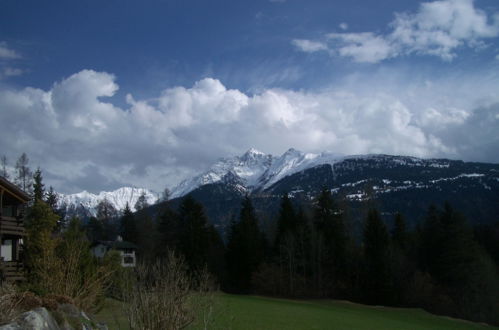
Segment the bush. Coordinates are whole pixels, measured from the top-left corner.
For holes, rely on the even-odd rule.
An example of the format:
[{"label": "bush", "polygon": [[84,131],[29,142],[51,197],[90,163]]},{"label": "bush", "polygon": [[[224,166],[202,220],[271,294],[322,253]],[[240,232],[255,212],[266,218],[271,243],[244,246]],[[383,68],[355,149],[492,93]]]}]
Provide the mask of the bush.
[{"label": "bush", "polygon": [[138,265],[127,281],[126,289],[123,294],[125,307],[131,329],[146,329],[150,330],[161,329],[183,329],[193,322],[200,308],[206,309],[210,308],[206,298],[212,290],[210,283],[210,278],[205,271],[199,276],[193,276],[189,273],[184,259],[169,251],[167,260],[158,260],[150,265]]}]

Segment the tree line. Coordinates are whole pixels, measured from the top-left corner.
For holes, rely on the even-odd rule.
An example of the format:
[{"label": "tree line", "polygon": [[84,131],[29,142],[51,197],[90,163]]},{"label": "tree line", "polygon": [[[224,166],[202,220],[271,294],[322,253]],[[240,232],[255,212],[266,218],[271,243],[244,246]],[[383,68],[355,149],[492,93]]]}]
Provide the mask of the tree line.
[{"label": "tree line", "polygon": [[266,230],[254,209],[250,196],[242,201],[239,218],[232,221],[225,241],[204,214],[202,205],[189,196],[185,197],[177,211],[164,202],[155,220],[146,212],[133,213],[126,209],[120,223],[120,230],[124,239],[137,243],[140,249],[139,257],[149,260],[159,259],[166,250],[173,249],[184,255],[191,270],[196,271],[206,267],[218,280],[222,290],[235,293],[252,293],[284,297],[345,299],[368,304],[424,308],[435,313],[497,324],[499,305],[499,277],[497,256],[485,243],[495,247],[490,238],[481,240],[464,217],[448,203],[440,207],[430,206],[422,222],[413,228],[408,228],[403,215],[399,213],[394,216],[392,228],[388,228],[375,206],[367,205],[361,238],[353,235],[347,210],[340,208],[328,189],[324,189],[313,201],[305,205],[296,205],[287,195],[283,195],[273,234]]},{"label": "tree line", "polygon": [[[191,272],[200,272],[206,269],[216,277],[222,290],[235,293],[252,293],[284,297],[345,299],[366,304],[425,308],[431,312],[499,325],[499,276],[497,239],[499,235],[499,223],[472,228],[464,217],[449,204],[429,207],[421,222],[409,228],[402,214],[394,215],[393,226],[388,228],[374,204],[366,205],[361,236],[354,235],[348,210],[333,199],[330,190],[324,189],[310,202],[299,204],[286,195],[282,196],[278,218],[264,220],[275,222],[274,231],[262,230],[270,227],[257,215],[250,197],[243,198],[239,216],[230,223],[227,237],[222,238],[219,231],[208,219],[201,204],[188,195],[175,210],[168,201],[160,204],[158,213],[150,214],[144,197],[135,207],[138,211],[133,213],[127,204],[120,217],[109,202],[102,201],[96,215],[83,225],[74,219],[70,225],[57,226],[57,212],[43,188],[39,169],[34,176],[33,195],[43,203],[35,203],[28,217],[31,221],[27,243],[27,255],[37,255],[42,252],[30,252],[30,244],[40,249],[51,246],[50,237],[59,232],[62,238],[67,231],[80,238],[84,237],[88,247],[92,240],[112,240],[119,234],[127,241],[138,244],[139,260],[147,264],[167,257],[168,251],[174,250],[183,255]],[[52,251],[64,251],[55,247]]]}]

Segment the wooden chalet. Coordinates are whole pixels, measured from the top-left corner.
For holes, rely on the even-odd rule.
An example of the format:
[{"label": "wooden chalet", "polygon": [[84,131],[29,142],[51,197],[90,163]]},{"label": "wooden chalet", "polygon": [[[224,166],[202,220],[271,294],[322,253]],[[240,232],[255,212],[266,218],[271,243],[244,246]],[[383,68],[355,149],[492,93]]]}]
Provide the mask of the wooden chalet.
[{"label": "wooden chalet", "polygon": [[11,282],[20,281],[24,280],[24,273],[23,264],[20,257],[20,253],[22,248],[22,240],[25,235],[24,218],[26,203],[30,200],[29,196],[15,185],[4,178],[0,176],[0,239],[1,243],[0,248],[0,282],[5,280]]}]

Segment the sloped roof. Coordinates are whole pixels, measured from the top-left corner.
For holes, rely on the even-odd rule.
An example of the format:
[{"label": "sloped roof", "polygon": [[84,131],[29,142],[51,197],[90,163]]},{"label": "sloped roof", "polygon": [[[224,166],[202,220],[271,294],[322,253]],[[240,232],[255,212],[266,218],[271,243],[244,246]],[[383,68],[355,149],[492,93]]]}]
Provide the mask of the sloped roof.
[{"label": "sloped roof", "polygon": [[28,194],[6,179],[4,177],[0,176],[0,187],[4,189],[10,193],[12,195],[18,199],[24,202],[28,202],[31,198]]}]

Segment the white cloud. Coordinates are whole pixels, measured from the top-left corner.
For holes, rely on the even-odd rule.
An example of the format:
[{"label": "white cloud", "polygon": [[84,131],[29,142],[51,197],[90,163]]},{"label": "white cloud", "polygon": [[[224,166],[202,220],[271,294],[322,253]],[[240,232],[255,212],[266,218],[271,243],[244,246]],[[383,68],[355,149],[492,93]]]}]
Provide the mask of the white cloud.
[{"label": "white cloud", "polygon": [[[334,54],[351,58],[356,61],[374,63],[397,56],[414,54],[436,56],[446,61],[451,61],[456,55],[457,50],[463,47],[483,48],[485,39],[499,37],[499,14],[495,14],[490,21],[485,11],[474,7],[474,0],[442,0],[422,3],[416,13],[396,13],[394,19],[389,26],[389,32],[385,34],[377,34],[372,32],[358,33],[333,33],[326,36],[328,40],[327,47]],[[320,41],[302,40],[302,42],[316,43]]]},{"label": "white cloud", "polygon": [[200,80],[191,87],[175,87],[164,90],[157,98],[137,100],[131,95],[127,96],[127,108],[118,107],[104,98],[114,96],[118,88],[113,74],[84,70],[56,83],[48,90],[32,88],[0,90],[0,148],[13,162],[20,152],[26,151],[36,165],[44,168],[46,181],[65,191],[109,189],[122,185],[144,186],[158,190],[204,168],[219,157],[243,152],[251,146],[276,155],[291,147],[307,151],[329,150],[343,154],[374,153],[403,154],[427,157],[444,156],[477,160],[499,161],[492,149],[499,148],[498,129],[499,97],[496,92],[499,77],[488,78],[478,75],[469,79],[412,82],[412,87],[398,80],[388,84],[383,76],[362,76],[350,84],[317,92],[309,92],[271,89],[252,95],[225,87],[220,81],[210,78]]},{"label": "white cloud", "polygon": [[332,33],[327,35],[327,38],[333,41],[333,44],[336,40],[340,45],[334,51],[341,56],[354,58],[353,59],[358,62],[362,62],[375,63],[395,55],[393,47],[382,37],[374,35],[373,33]]},{"label": "white cloud", "polygon": [[17,52],[12,49],[11,49],[8,47],[6,42],[0,42],[0,59],[8,60],[13,59],[17,59],[21,57]]},{"label": "white cloud", "polygon": [[309,52],[307,53],[315,52],[328,49],[327,45],[321,42],[308,40],[300,39],[294,39],[293,41],[292,39],[292,44],[297,48],[304,52]]},{"label": "white cloud", "polygon": [[345,31],[346,30],[348,29],[348,24],[344,22],[342,23],[340,23],[339,26],[340,29]]}]

